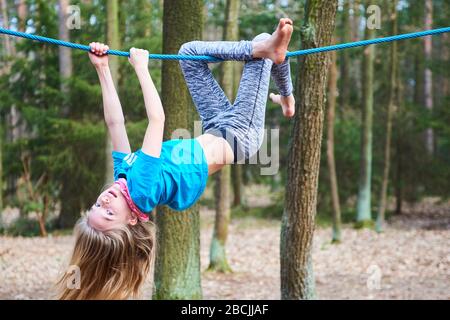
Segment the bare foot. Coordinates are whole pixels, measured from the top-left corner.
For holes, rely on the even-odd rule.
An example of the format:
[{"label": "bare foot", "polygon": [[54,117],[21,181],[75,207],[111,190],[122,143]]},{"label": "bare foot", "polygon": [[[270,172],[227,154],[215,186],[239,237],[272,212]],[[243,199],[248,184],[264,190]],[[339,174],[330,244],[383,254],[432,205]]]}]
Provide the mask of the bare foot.
[{"label": "bare foot", "polygon": [[295,112],[295,99],[293,95],[292,94],[289,96],[285,97],[278,94],[270,93],[269,98],[275,103],[281,105],[283,112],[284,116],[288,118],[290,118],[294,116]]},{"label": "bare foot", "polygon": [[293,23],[291,19],[287,18],[280,18],[279,24],[277,28],[270,38],[260,42],[257,42],[254,46],[253,56],[257,58],[268,58],[272,60],[275,64],[281,64],[285,59],[287,50],[291,37],[293,30]]}]

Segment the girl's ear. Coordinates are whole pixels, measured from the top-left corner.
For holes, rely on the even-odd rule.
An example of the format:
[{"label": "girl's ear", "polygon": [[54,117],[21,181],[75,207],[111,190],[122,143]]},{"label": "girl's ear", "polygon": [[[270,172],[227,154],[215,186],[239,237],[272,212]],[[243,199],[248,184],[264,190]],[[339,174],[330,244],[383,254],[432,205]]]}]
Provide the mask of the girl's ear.
[{"label": "girl's ear", "polygon": [[137,224],[138,220],[138,218],[132,213],[131,212],[131,216],[128,222],[129,224],[133,226]]}]

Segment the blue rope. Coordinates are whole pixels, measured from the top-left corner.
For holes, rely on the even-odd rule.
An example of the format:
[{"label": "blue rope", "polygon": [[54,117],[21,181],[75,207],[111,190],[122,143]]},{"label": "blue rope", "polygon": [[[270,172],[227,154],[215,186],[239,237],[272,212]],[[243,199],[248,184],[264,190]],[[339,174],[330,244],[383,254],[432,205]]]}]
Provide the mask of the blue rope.
[{"label": "blue rope", "polygon": [[[443,28],[404,34],[374,39],[360,41],[322,47],[289,52],[287,53],[287,57],[300,56],[330,51],[339,50],[356,47],[402,40],[434,35],[450,32],[450,27],[445,27]],[[0,34],[4,34],[33,40],[86,51],[90,50],[89,46],[69,42],[31,34],[2,28],[0,28]],[[213,62],[218,62],[224,60],[215,57],[209,56],[177,55],[169,54],[149,54],[149,59],[172,60],[201,60]],[[114,50],[111,49],[106,52],[111,55],[129,57],[129,52]]]}]

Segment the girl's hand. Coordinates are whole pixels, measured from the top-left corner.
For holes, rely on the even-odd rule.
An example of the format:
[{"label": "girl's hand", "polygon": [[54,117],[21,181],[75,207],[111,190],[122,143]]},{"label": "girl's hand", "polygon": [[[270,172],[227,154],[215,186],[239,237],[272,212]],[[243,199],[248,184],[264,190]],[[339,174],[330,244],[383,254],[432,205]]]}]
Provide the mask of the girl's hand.
[{"label": "girl's hand", "polygon": [[109,48],[108,46],[102,43],[94,42],[93,42],[89,44],[89,45],[91,49],[89,53],[89,57],[92,63],[95,67],[103,67],[103,66],[107,67],[108,65],[108,56],[106,53]]},{"label": "girl's hand", "polygon": [[135,68],[133,69],[138,69],[143,68],[148,69],[149,53],[147,50],[142,49],[138,49],[134,47],[130,49],[130,55],[129,60],[130,64]]}]

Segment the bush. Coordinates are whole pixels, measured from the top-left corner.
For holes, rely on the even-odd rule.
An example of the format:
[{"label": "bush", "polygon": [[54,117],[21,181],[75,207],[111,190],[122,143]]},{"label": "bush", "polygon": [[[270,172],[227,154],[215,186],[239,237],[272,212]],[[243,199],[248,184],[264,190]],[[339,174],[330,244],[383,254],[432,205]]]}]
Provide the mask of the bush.
[{"label": "bush", "polygon": [[[35,219],[27,217],[18,217],[14,222],[7,226],[3,225],[0,225],[0,234],[7,236],[11,236],[15,237],[19,236],[26,237],[34,237],[41,236],[39,225],[38,221]],[[46,229],[48,233],[49,233],[57,228],[57,222],[56,218],[46,221]]]}]

